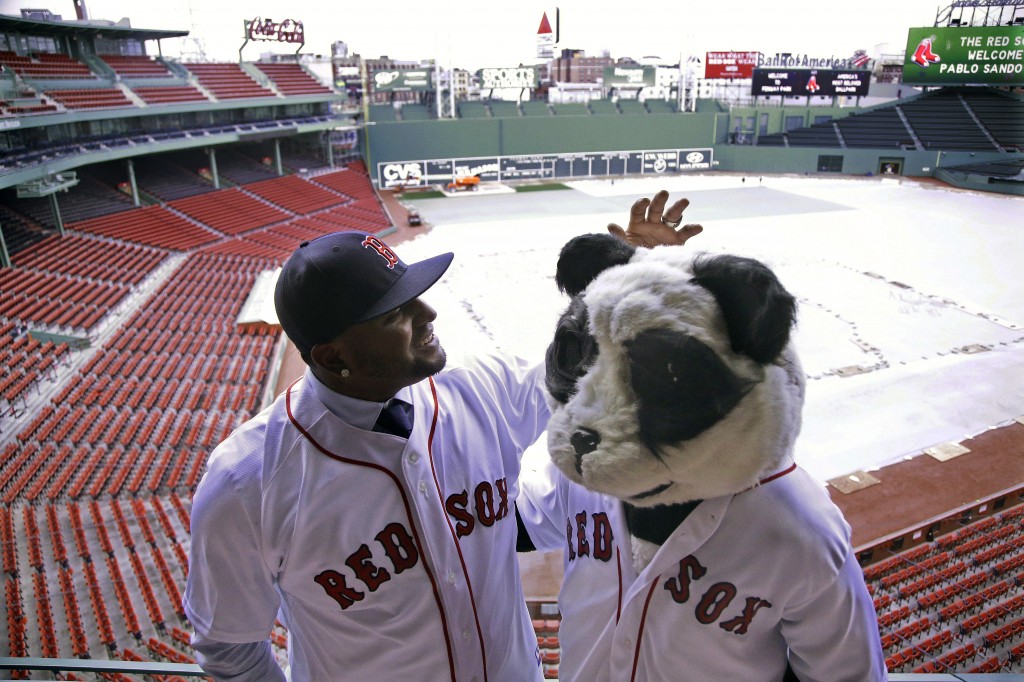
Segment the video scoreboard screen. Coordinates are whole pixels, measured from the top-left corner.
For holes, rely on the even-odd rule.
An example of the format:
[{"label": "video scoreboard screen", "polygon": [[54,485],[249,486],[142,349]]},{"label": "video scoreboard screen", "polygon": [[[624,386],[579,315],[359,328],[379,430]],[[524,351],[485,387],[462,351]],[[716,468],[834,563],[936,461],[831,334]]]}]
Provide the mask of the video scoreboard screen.
[{"label": "video scoreboard screen", "polygon": [[752,86],[752,95],[757,96],[866,96],[869,90],[871,70],[761,68],[753,69]]},{"label": "video scoreboard screen", "polygon": [[1004,86],[1024,86],[1024,25],[1002,26],[923,27],[909,29],[902,78],[904,83],[926,85],[978,84]]}]

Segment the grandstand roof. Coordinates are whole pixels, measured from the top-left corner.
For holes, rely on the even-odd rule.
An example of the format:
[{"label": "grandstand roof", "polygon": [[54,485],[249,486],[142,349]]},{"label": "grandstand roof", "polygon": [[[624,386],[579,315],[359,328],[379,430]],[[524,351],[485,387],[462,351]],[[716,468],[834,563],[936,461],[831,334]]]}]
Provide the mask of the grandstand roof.
[{"label": "grandstand roof", "polygon": [[40,36],[62,37],[72,35],[101,35],[144,40],[158,40],[166,38],[183,37],[190,33],[186,30],[170,30],[140,29],[125,25],[109,23],[93,23],[70,21],[53,21],[25,19],[8,15],[0,15],[0,31],[23,33]]}]

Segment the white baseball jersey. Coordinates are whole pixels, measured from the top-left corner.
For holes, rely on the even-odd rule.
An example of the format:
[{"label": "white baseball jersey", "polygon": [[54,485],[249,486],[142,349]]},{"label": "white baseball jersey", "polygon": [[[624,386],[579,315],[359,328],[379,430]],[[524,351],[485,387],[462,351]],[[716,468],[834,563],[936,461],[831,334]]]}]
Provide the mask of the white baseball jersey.
[{"label": "white baseball jersey", "polygon": [[199,634],[211,641],[239,643],[265,641],[278,614],[288,630],[291,680],[390,679],[473,681],[535,681],[542,678],[536,638],[523,597],[515,551],[517,529],[515,510],[521,454],[543,431],[549,414],[541,386],[543,369],[493,357],[470,369],[451,369],[398,393],[415,405],[414,427],[409,439],[358,429],[336,417],[318,400],[308,376],[296,382],[274,404],[242,426],[214,451],[193,502],[190,570],[184,601],[186,613]]},{"label": "white baseball jersey", "polygon": [[558,601],[562,615],[560,677],[563,681],[630,680],[732,680],[777,682],[782,679],[788,660],[801,680],[868,682],[887,679],[874,607],[849,543],[850,529],[837,508],[810,475],[789,462],[772,478],[743,493],[705,500],[680,524],[639,576],[633,568],[630,537],[619,500],[588,490],[564,478],[552,464],[542,472],[524,472],[518,508],[538,549],[562,549],[566,571]]}]

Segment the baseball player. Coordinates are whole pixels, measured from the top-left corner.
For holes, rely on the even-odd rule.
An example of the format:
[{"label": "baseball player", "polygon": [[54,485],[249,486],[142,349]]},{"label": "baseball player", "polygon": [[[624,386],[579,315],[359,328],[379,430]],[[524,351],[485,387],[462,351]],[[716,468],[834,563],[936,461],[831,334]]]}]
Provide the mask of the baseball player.
[{"label": "baseball player", "polygon": [[[407,266],[377,237],[352,232],[329,235],[303,244],[282,268],[275,300],[282,325],[308,364],[307,372],[265,410],[239,428],[213,452],[193,502],[190,568],[184,602],[200,664],[216,679],[284,680],[267,641],[277,615],[289,631],[288,654],[291,680],[398,679],[469,681],[535,681],[542,678],[537,642],[523,597],[515,553],[517,528],[515,510],[521,454],[542,433],[549,415],[541,386],[543,369],[500,357],[485,358],[476,366],[440,372],[446,356],[431,328],[436,313],[418,298],[449,267],[451,253]],[[411,406],[411,433],[386,433],[378,418],[395,398]]]},{"label": "baseball player", "polygon": [[[788,459],[758,485],[741,493],[701,501],[682,511],[679,526],[651,527],[627,517],[621,501],[570,482],[549,462],[541,472],[523,472],[518,509],[537,549],[563,551],[565,572],[558,602],[562,614],[560,674],[561,680],[733,680],[778,682],[786,676],[787,662],[800,680],[867,682],[887,679],[874,610],[864,586],[863,575],[849,545],[850,529],[821,486]],[[638,572],[633,566],[633,535],[660,545],[650,562]]]}]

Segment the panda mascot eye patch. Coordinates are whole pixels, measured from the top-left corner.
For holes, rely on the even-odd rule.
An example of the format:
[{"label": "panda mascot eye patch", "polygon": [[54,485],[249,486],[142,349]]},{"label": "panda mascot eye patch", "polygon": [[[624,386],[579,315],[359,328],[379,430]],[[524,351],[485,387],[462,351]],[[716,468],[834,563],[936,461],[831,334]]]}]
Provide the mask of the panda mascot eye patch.
[{"label": "panda mascot eye patch", "polygon": [[693,337],[666,329],[656,329],[640,333],[625,345],[632,379],[631,384],[638,402],[639,437],[647,447],[656,452],[660,444],[690,440],[721,420],[738,404],[753,383],[735,375],[711,348]]}]

